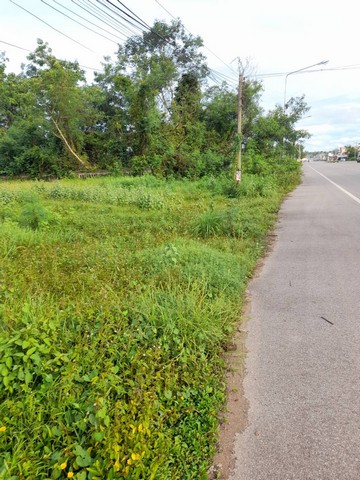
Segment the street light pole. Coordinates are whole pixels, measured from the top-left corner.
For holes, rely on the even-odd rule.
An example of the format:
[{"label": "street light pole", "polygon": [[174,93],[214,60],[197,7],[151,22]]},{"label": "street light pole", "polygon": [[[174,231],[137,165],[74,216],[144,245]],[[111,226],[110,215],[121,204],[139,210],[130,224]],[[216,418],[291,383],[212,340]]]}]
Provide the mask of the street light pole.
[{"label": "street light pole", "polygon": [[286,94],[287,82],[288,76],[316,66],[320,65],[324,65],[328,63],[328,60],[324,60],[315,64],[307,66],[297,70],[287,73],[285,77],[284,94],[284,104],[283,109],[285,113],[286,107]]}]

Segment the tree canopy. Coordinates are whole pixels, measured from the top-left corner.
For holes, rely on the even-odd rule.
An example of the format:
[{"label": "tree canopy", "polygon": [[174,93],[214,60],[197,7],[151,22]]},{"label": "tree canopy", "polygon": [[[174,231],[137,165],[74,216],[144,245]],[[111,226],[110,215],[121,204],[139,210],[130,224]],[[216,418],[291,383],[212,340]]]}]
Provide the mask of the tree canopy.
[{"label": "tree canopy", "polygon": [[254,80],[246,80],[243,89],[243,129],[241,148],[237,139],[237,93],[225,83],[216,85],[209,83],[210,70],[201,51],[202,39],[187,33],[178,19],[168,24],[156,20],[151,30],[130,38],[118,48],[116,61],[105,59],[102,71],[95,74],[93,82],[89,83],[78,63],[57,59],[48,44],[39,39],[36,50],[29,54],[20,74],[6,73],[6,56],[0,55],[0,174],[11,175],[27,174],[36,177],[47,175],[65,175],[72,171],[103,168],[140,174],[147,172],[159,175],[197,177],[210,173],[215,174],[232,169],[237,148],[244,149],[245,167],[251,169],[253,155],[262,155],[263,159],[295,155],[297,143],[308,136],[307,132],[296,129],[296,124],[308,110],[303,97],[291,99],[285,111],[279,105],[266,114],[260,106],[262,84]]}]

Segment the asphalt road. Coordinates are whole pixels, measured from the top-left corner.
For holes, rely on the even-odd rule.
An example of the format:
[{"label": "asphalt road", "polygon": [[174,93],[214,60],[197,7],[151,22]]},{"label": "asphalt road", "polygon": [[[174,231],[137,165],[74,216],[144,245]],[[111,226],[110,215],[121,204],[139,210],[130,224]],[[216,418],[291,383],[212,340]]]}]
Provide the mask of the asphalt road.
[{"label": "asphalt road", "polygon": [[283,204],[276,233],[277,237],[272,251],[250,286],[250,307],[246,341],[247,355],[244,388],[249,404],[247,427],[237,438],[235,448],[236,466],[230,480],[360,480],[360,165],[352,162],[332,164],[315,162],[303,164],[303,182]]}]

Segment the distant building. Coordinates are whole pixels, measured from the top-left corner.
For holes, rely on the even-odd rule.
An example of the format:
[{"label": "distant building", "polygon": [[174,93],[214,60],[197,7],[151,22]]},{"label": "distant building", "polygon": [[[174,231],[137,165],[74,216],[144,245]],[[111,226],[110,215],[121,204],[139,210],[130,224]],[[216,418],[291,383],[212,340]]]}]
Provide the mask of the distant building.
[{"label": "distant building", "polygon": [[348,148],[341,146],[337,152],[331,152],[332,158],[331,160],[329,158],[329,161],[337,161],[337,162],[342,161],[347,161],[348,159],[348,154],[347,149]]}]

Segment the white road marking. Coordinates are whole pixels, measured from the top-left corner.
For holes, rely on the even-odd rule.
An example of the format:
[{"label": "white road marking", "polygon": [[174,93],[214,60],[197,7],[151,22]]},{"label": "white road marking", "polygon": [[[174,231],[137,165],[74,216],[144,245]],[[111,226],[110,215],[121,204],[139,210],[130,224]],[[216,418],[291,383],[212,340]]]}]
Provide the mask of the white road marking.
[{"label": "white road marking", "polygon": [[360,204],[360,199],[352,194],[348,191],[336,183],[331,180],[326,176],[318,171],[314,168],[309,166],[310,168],[321,176],[336,187],[351,198],[356,202],[359,204]]}]

